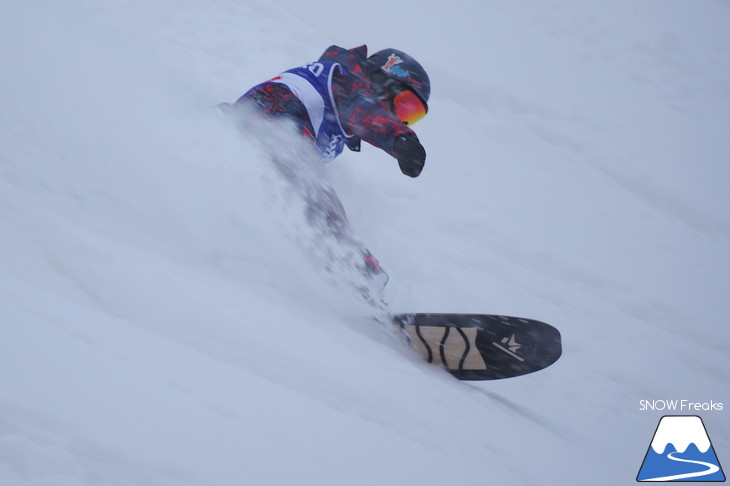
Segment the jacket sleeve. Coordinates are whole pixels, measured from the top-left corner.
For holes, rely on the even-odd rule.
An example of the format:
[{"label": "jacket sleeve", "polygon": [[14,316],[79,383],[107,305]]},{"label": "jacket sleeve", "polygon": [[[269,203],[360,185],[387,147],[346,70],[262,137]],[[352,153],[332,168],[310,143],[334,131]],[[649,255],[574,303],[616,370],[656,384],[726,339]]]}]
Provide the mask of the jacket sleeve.
[{"label": "jacket sleeve", "polygon": [[341,123],[346,132],[359,138],[381,149],[395,157],[394,144],[396,138],[401,135],[410,134],[416,136],[414,132],[398,119],[388,106],[377,98],[364,74],[362,64],[367,60],[367,47],[363,45],[349,50],[336,46],[330,46],[320,58],[320,61],[333,61],[339,63],[342,68],[340,72],[335,71],[332,84],[332,90]]}]

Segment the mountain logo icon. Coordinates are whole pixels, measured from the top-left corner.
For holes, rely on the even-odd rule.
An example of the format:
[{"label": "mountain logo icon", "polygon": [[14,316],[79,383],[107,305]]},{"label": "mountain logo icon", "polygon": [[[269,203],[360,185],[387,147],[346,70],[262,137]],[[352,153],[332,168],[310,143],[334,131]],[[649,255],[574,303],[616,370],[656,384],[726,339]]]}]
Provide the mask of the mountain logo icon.
[{"label": "mountain logo icon", "polygon": [[501,341],[501,343],[493,342],[492,345],[521,362],[525,360],[518,354],[518,350],[523,346],[516,341],[514,332],[510,337],[504,337]]},{"label": "mountain logo icon", "polygon": [[665,416],[661,419],[653,437],[637,477],[637,481],[646,482],[694,481],[701,482],[722,482],[726,479],[708,435],[702,419],[698,416]]}]

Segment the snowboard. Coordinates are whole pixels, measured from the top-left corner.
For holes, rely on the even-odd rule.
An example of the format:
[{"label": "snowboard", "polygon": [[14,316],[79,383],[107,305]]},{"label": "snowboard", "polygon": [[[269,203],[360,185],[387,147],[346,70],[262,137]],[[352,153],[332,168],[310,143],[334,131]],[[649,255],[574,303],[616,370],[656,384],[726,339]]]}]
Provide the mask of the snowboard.
[{"label": "snowboard", "polygon": [[530,319],[508,316],[480,314],[405,313],[392,316],[394,324],[400,326],[411,345],[430,363],[441,365],[456,378],[462,380],[493,380],[515,377],[544,369],[558,360],[562,353],[561,334],[556,328],[546,323]]}]

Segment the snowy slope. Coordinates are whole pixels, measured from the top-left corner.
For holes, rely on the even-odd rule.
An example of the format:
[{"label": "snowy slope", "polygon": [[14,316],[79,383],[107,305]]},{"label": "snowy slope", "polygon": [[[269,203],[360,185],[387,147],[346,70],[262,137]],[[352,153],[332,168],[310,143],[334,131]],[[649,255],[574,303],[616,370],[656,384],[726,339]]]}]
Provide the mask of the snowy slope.
[{"label": "snowy slope", "polygon": [[[670,399],[730,403],[728,276],[730,272],[730,166],[730,8],[723,1],[462,1],[415,6],[375,0],[365,9],[321,2],[156,1],[32,2],[8,0],[0,17],[0,406],[0,485],[448,484],[632,484],[662,411],[640,412],[639,399]],[[546,371],[502,382],[462,383],[420,361],[369,318],[369,311],[346,289],[331,284],[311,263],[301,245],[303,228],[282,185],[259,151],[212,108],[282,70],[315,58],[331,43],[349,47],[368,42],[372,51],[392,45],[413,54],[429,69],[434,87],[429,116],[415,127],[430,155],[420,178],[403,178],[393,160],[368,145],[361,154],[345,154],[326,169],[356,229],[391,275],[387,296],[394,310],[503,313],[540,319],[558,326],[564,337],[564,357]],[[721,463],[730,446],[727,411],[701,413]]]}]

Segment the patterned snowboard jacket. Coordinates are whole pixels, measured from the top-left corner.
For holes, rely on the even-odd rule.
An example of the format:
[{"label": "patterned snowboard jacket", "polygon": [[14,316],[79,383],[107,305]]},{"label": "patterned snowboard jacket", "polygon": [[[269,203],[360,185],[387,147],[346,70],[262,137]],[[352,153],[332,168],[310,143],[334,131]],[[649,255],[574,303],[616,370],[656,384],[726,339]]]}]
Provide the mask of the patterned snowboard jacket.
[{"label": "patterned snowboard jacket", "polygon": [[[363,45],[349,50],[336,46],[329,47],[319,59],[328,78],[319,85],[312,77],[310,81],[318,91],[325,106],[325,116],[328,108],[337,119],[321,124],[321,115],[309,113],[306,105],[307,99],[295,85],[303,82],[292,84],[293,89],[286,84],[286,77],[299,74],[311,74],[303,72],[308,68],[316,74],[320,68],[311,69],[315,62],[293,69],[256,86],[243,95],[236,103],[253,103],[260,112],[270,116],[285,116],[295,121],[303,134],[316,142],[325,160],[330,160],[340,154],[345,143],[352,150],[359,151],[359,141],[363,140],[381,149],[395,157],[393,145],[397,136],[415,133],[397,118],[384,103],[376,97],[363,71],[363,64],[367,58],[367,47]],[[319,129],[315,130],[312,119],[317,123]],[[293,91],[300,91],[299,96]],[[341,133],[343,140],[339,139]]]}]

